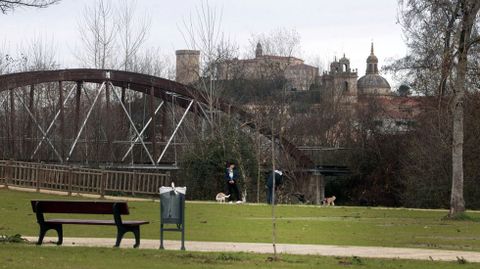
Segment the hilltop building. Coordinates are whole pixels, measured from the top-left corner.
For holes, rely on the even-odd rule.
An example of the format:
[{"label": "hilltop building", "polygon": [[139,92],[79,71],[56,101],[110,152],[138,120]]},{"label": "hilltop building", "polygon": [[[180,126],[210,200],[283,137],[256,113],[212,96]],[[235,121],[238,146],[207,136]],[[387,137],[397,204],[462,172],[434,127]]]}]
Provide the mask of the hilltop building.
[{"label": "hilltop building", "polygon": [[[368,108],[373,102],[377,104],[379,109],[375,116],[375,120],[379,129],[385,132],[402,132],[407,131],[420,111],[420,98],[408,97],[398,97],[392,93],[390,85],[386,79],[379,74],[378,59],[374,52],[374,46],[372,42],[370,52],[366,60],[366,74],[359,78],[357,69],[351,68],[350,61],[345,55],[341,58],[330,63],[329,70],[319,74],[318,68],[304,63],[301,58],[270,55],[263,54],[262,44],[258,43],[255,50],[255,57],[250,59],[231,59],[216,64],[214,80],[233,80],[237,79],[256,80],[281,78],[286,80],[289,90],[306,93],[312,89],[318,90],[333,101],[339,100],[345,113],[349,113],[353,116]],[[200,78],[199,73],[199,51],[181,50],[176,52],[177,58],[177,81],[182,83],[189,84],[196,82]]]},{"label": "hilltop building", "polygon": [[[264,54],[261,44],[258,43],[255,50],[255,57],[250,59],[237,59],[226,60],[216,64],[215,69],[215,79],[220,80],[224,80],[245,79],[249,80],[266,79],[273,79],[279,77],[285,78],[288,84],[289,90],[296,91],[306,91],[314,87],[324,91],[328,91],[332,93],[336,96],[342,96],[343,100],[349,102],[356,102],[358,96],[365,95],[391,95],[391,88],[387,80],[379,74],[378,67],[378,59],[374,54],[374,48],[372,42],[370,54],[366,61],[367,65],[366,74],[359,79],[357,70],[351,68],[349,59],[344,56],[337,61],[336,57],[330,65],[330,70],[320,75],[317,67],[312,66],[304,63],[304,60],[290,56],[284,56],[268,55]],[[177,68],[176,69],[177,81],[186,84],[191,84],[199,79],[200,51],[194,50],[178,50],[176,53],[176,58]]]},{"label": "hilltop building", "polygon": [[315,82],[318,75],[318,67],[305,64],[303,60],[292,56],[286,56],[264,55],[261,43],[258,43],[255,52],[255,58],[249,59],[235,59],[223,61],[217,65],[217,79],[221,80],[244,79],[270,79],[282,76],[287,80],[290,90],[295,90],[304,91],[309,89]]}]

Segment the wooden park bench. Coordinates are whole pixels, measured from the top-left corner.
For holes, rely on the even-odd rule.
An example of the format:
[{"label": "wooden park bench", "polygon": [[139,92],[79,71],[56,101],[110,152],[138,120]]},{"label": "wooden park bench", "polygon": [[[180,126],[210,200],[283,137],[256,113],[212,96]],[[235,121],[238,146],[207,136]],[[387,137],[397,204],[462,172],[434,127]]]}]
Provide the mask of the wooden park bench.
[{"label": "wooden park bench", "polygon": [[[41,245],[45,235],[48,230],[56,230],[58,234],[58,240],[57,245],[63,244],[63,233],[62,224],[69,224],[94,225],[115,225],[117,228],[117,235],[115,247],[119,247],[121,241],[125,232],[133,232],[135,239],[135,249],[140,245],[140,225],[148,224],[148,221],[122,221],[121,215],[129,215],[129,210],[126,202],[86,201],[73,201],[51,200],[31,200],[32,210],[36,213],[37,221],[40,227],[40,233],[37,245]],[[113,220],[72,219],[45,219],[44,213],[57,213],[80,214],[113,214]]]}]

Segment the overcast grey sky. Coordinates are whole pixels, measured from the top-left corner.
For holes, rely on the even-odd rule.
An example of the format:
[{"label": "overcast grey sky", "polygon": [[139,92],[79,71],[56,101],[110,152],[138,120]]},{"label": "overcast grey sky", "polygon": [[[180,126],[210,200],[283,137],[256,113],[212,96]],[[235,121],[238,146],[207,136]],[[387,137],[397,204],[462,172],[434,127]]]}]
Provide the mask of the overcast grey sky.
[{"label": "overcast grey sky", "polygon": [[[278,28],[294,29],[300,34],[302,52],[299,56],[307,59],[318,57],[328,64],[336,56],[340,57],[345,53],[353,68],[358,68],[359,76],[365,74],[365,61],[369,53],[371,40],[375,42],[375,52],[382,66],[388,58],[398,58],[404,56],[406,49],[402,38],[401,27],[396,23],[397,7],[397,0],[209,0],[210,5],[223,10],[223,31],[231,37],[243,50],[247,47],[252,34],[267,33]],[[87,4],[92,4],[95,0],[63,0],[59,4],[46,9],[20,9],[8,15],[0,15],[1,24],[0,31],[1,40],[11,49],[17,48],[19,44],[28,42],[35,35],[52,39],[56,44],[58,62],[64,67],[75,67],[79,65],[73,55],[75,50],[79,45],[78,22],[82,15],[83,7]],[[164,54],[174,55],[174,50],[185,48],[185,43],[178,29],[182,22],[199,4],[201,0],[138,0],[137,8],[141,12],[147,12],[151,17],[151,30],[146,47],[159,47]]]}]

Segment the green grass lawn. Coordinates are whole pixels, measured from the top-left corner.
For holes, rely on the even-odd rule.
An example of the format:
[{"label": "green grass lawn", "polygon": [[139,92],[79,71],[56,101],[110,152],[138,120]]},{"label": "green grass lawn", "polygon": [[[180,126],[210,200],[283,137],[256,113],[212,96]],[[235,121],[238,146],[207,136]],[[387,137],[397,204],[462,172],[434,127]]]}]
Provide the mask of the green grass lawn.
[{"label": "green grass lawn", "polygon": [[31,268],[68,269],[103,269],[134,268],[138,269],[147,268],[172,268],[176,269],[193,268],[299,268],[351,268],[388,269],[392,268],[427,269],[459,268],[468,269],[478,268],[478,264],[451,262],[412,261],[408,260],[371,259],[352,257],[332,257],[310,256],[280,255],[280,261],[271,261],[268,255],[240,253],[207,253],[172,251],[102,248],[64,247],[40,247],[24,244],[0,244],[0,268],[17,269]]},{"label": "green grass lawn", "polygon": [[[476,212],[468,213],[472,220],[458,221],[441,220],[448,211],[425,211],[402,209],[361,208],[357,207],[327,207],[283,205],[277,207],[278,243],[285,243],[372,246],[413,247],[480,251],[480,214]],[[263,242],[271,242],[271,208],[265,205],[210,204],[203,203],[186,203],[186,240],[198,241]],[[29,202],[32,199],[80,199],[76,197],[55,196],[43,194],[22,192],[0,189],[0,234],[12,235],[17,234],[38,236],[38,226]],[[129,203],[131,215],[124,219],[150,220],[151,224],[142,226],[142,238],[159,239],[159,203],[151,201]],[[64,237],[116,237],[114,227],[96,226],[64,225]],[[166,232],[167,239],[178,239],[180,234]],[[57,236],[51,230],[47,236]],[[97,218],[100,216],[88,216],[87,218]],[[102,216],[106,218],[113,218],[110,216]]]}]

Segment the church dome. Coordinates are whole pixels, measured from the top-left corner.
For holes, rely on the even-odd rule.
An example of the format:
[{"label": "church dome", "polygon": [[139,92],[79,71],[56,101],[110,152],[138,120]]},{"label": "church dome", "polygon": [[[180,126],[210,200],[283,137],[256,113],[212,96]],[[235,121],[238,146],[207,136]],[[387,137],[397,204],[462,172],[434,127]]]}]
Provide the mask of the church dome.
[{"label": "church dome", "polygon": [[361,77],[357,82],[357,87],[360,94],[389,94],[391,89],[391,88],[387,80],[381,76],[377,74],[368,74],[366,75]]},{"label": "church dome", "polygon": [[371,53],[367,59],[367,64],[366,75],[360,78],[357,82],[357,88],[359,94],[381,94],[386,95],[390,94],[391,88],[387,80],[383,77],[379,75],[378,68],[378,58],[374,54],[373,42],[371,48]]}]

